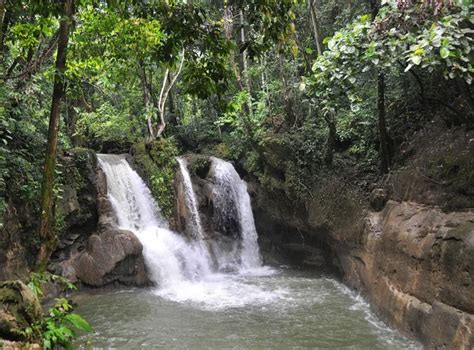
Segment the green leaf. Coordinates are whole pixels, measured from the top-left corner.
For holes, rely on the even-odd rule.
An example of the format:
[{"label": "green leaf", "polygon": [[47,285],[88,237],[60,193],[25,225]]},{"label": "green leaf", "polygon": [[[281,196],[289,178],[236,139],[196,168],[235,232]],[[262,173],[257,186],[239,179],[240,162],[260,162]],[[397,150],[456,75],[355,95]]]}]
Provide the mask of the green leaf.
[{"label": "green leaf", "polygon": [[84,319],[79,315],[77,314],[72,313],[65,316],[65,319],[69,321],[73,326],[83,331],[87,332],[91,332],[92,328],[90,324]]},{"label": "green leaf", "polygon": [[442,47],[440,50],[440,54],[443,59],[445,59],[449,56],[450,52],[446,47]]},{"label": "green leaf", "polygon": [[411,60],[414,63],[412,64],[419,65],[421,63],[422,59],[422,57],[420,56],[413,56],[412,55]]}]

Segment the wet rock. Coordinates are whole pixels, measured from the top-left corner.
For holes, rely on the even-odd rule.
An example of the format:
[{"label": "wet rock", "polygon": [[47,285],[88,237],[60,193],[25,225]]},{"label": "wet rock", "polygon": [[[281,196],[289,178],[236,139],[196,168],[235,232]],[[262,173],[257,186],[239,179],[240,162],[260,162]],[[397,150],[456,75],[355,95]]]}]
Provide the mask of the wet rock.
[{"label": "wet rock", "polygon": [[97,224],[98,217],[97,204],[98,193],[97,172],[97,158],[93,150],[77,148],[68,151],[60,160],[63,171],[63,176],[64,182],[62,198],[58,203],[56,209],[56,224],[60,241],[57,249],[52,257],[52,261],[57,263],[68,259],[79,251],[83,249],[89,236],[95,231]]},{"label": "wet rock", "polygon": [[63,272],[69,274],[71,279],[74,276],[85,284],[91,286],[97,287],[116,282],[128,285],[145,285],[147,280],[142,253],[143,248],[137,237],[130,231],[115,229],[111,229],[101,233],[100,235],[94,234],[89,239],[86,250],[77,256],[68,263],[63,265]]},{"label": "wet rock", "polygon": [[[274,191],[268,193],[256,186],[254,202],[254,211],[263,251],[269,262],[274,257],[281,259],[308,254],[310,247],[317,248],[326,253],[326,264],[331,263],[331,254],[334,258],[334,265],[338,266],[346,284],[364,294],[377,312],[387,323],[399,329],[406,334],[421,341],[428,348],[471,349],[474,342],[474,281],[473,277],[474,259],[474,211],[444,213],[440,208],[411,202],[386,201],[385,194],[378,191],[376,198],[380,202],[373,204],[378,211],[366,211],[360,201],[339,183],[335,185],[326,184],[314,193],[314,199],[301,205],[287,200],[283,192]],[[307,267],[313,261],[309,257],[302,260]],[[324,266],[314,264],[313,268],[319,272]]]},{"label": "wet rock", "polygon": [[[385,319],[403,331],[419,339],[429,348],[471,348],[474,340],[474,310],[472,270],[474,266],[474,226],[471,220],[474,216],[473,212],[462,212],[444,213],[439,209],[413,203],[401,203],[388,201],[383,211],[376,213],[369,213],[365,232],[366,240],[351,250],[357,250],[364,264],[359,263],[353,256],[344,256],[342,260],[345,280],[351,286],[363,291]],[[453,228],[452,222],[459,223]]]},{"label": "wet rock", "polygon": [[[37,297],[22,281],[5,281],[0,284],[0,339],[12,341],[26,341],[31,339],[25,335],[24,330],[33,324],[40,321],[42,317],[42,313],[41,306]],[[31,337],[39,336],[33,333]]]}]

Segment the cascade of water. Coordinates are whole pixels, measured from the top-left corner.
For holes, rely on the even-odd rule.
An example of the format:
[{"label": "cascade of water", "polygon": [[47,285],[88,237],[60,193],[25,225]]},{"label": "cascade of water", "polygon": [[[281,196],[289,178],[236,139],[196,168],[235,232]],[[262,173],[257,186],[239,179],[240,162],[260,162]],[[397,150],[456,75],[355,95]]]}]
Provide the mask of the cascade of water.
[{"label": "cascade of water", "polygon": [[130,166],[123,155],[98,154],[99,164],[106,175],[108,194],[118,220],[118,224],[120,228],[133,231],[143,246],[143,254],[152,280],[161,288],[172,287],[184,281],[197,280],[209,274],[211,270],[209,265],[207,253],[200,244],[188,241],[168,229],[168,224],[162,217],[158,206],[152,197],[149,189],[140,177]]},{"label": "cascade of water", "polygon": [[247,183],[241,179],[232,164],[221,159],[212,157],[212,161],[214,169],[215,187],[215,208],[219,215],[226,216],[232,215],[235,210],[239,224],[241,236],[241,268],[246,269],[256,268],[262,265],[257,239],[257,235],[251,206],[250,197],[247,190]]},{"label": "cascade of water", "polygon": [[139,231],[144,229],[148,226],[155,226],[167,228],[167,223],[162,217],[158,206],[154,200],[149,189],[137,173],[133,171],[126,160],[124,155],[98,154],[99,163],[107,178],[108,197],[112,204],[117,217],[119,226],[124,229],[135,231]]},{"label": "cascade of water", "polygon": [[[274,294],[256,287],[252,288],[233,279],[235,275],[213,273],[208,242],[202,239],[203,235],[202,226],[197,233],[196,239],[191,241],[169,230],[167,221],[161,216],[159,206],[153,199],[149,190],[144,182],[130,166],[124,156],[99,154],[98,159],[107,179],[108,195],[116,214],[119,228],[133,231],[143,246],[143,254],[151,280],[158,285],[157,294],[168,299],[180,302],[189,301],[201,304],[211,308],[219,308],[243,305],[257,301],[267,302]],[[217,159],[212,159],[215,166],[216,190],[224,192],[218,196],[216,204],[223,205],[221,212],[225,213],[230,206],[236,207],[241,236],[241,246],[236,245],[231,252],[213,248],[214,254],[221,254],[217,258],[218,266],[222,268],[219,262],[240,261],[240,272],[244,274],[266,275],[274,272],[264,268],[258,269],[261,265],[254,222],[245,183],[239,177],[230,163]],[[194,218],[196,226],[200,225],[197,205],[185,164],[180,160],[184,181],[186,181],[190,209],[195,213]]]},{"label": "cascade of water", "polygon": [[189,172],[187,168],[187,161],[183,158],[177,158],[180,167],[180,171],[182,176],[186,203],[189,211],[192,224],[192,228],[194,236],[199,239],[204,240],[204,234],[199,213],[195,194]]}]

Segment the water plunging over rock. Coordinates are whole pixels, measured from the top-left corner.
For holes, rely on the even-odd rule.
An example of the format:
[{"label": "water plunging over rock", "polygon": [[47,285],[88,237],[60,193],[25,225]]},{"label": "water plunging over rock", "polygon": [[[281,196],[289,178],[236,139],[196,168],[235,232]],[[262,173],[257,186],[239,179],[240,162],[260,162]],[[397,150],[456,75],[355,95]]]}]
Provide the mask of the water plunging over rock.
[{"label": "water plunging over rock", "polygon": [[[230,163],[216,158],[210,159],[206,171],[198,172],[192,162],[189,170],[184,161],[180,162],[181,168],[180,201],[187,216],[184,220],[187,226],[200,225],[199,232],[197,227],[188,227],[188,234],[194,229],[196,234],[181,235],[168,229],[168,224],[143,181],[130,167],[124,156],[99,155],[100,164],[107,178],[107,200],[102,205],[110,215],[101,215],[101,225],[117,232],[128,232],[140,242],[150,278],[157,285],[153,293],[163,298],[154,297],[148,290],[131,290],[104,296],[105,300],[89,306],[93,314],[110,319],[113,323],[107,323],[108,335],[100,328],[97,333],[113,348],[133,348],[163,344],[171,344],[177,348],[203,347],[212,344],[216,347],[226,347],[215,339],[249,348],[268,347],[275,342],[284,347],[298,345],[309,347],[333,345],[343,347],[347,344],[358,344],[365,348],[386,344],[397,344],[394,349],[408,344],[371,317],[368,307],[336,281],[327,278],[311,279],[292,276],[292,272],[270,270],[262,267],[250,201],[246,186]],[[347,334],[358,336],[340,341],[340,330],[351,329]],[[222,273],[227,263],[233,264],[231,273]],[[320,324],[319,334],[308,337]],[[216,264],[210,264],[212,253],[216,256]],[[114,241],[115,237],[109,234],[106,241]],[[167,322],[155,322],[163,318]]]},{"label": "water plunging over rock", "polygon": [[193,280],[203,276],[210,272],[207,254],[197,242],[188,242],[182,237],[168,229],[168,224],[161,214],[158,206],[152,197],[150,191],[144,182],[126,161],[125,157],[116,155],[99,155],[100,164],[107,177],[108,194],[118,221],[118,226],[122,229],[131,230],[138,238],[143,246],[143,254],[151,280],[160,287],[169,286],[183,280]]},{"label": "water plunging over rock", "polygon": [[180,159],[181,175],[178,179],[177,190],[177,217],[178,227],[193,236],[200,232],[205,240],[208,249],[212,255],[216,267],[221,271],[242,271],[261,267],[262,261],[260,257],[254,220],[249,196],[246,183],[240,177],[231,163],[214,157],[207,157],[199,155],[192,155]]},{"label": "water plunging over rock", "polygon": [[180,167],[180,171],[182,178],[183,189],[185,198],[186,208],[189,212],[188,217],[190,219],[190,223],[185,227],[190,227],[192,231],[192,236],[199,239],[204,240],[204,233],[197,204],[197,201],[189,172],[187,168],[186,160],[183,158],[177,158]]},{"label": "water plunging over rock", "polygon": [[[207,245],[209,239],[203,240],[205,233],[202,229],[196,230],[197,234],[195,238],[182,236],[168,229],[168,222],[160,215],[160,209],[143,181],[129,165],[124,156],[110,155],[99,155],[101,166],[107,177],[108,196],[111,203],[120,229],[132,231],[143,245],[143,253],[150,278],[157,286],[156,293],[168,299],[181,302],[186,301],[205,304],[211,307],[224,307],[244,304],[248,301],[269,300],[274,297],[273,293],[261,290],[257,287],[252,287],[244,298],[241,294],[246,287],[232,278],[236,275],[215,274],[211,256],[215,253],[218,263],[226,260],[227,251],[216,249],[211,252]],[[230,164],[219,160],[215,160],[216,167],[215,172],[216,183],[223,188],[227,186],[233,194],[228,199],[236,204],[240,226],[253,225],[249,228],[243,231],[242,241],[246,242],[238,252],[243,272],[247,273],[246,269],[253,268],[252,273],[272,273],[267,269],[254,270],[261,266],[258,253],[258,247],[248,247],[249,244],[257,244],[256,234],[252,218],[246,217],[251,214],[251,208],[246,209],[241,207],[250,205],[250,201],[244,197],[245,183],[229,169]],[[184,161],[180,161],[182,173],[188,195],[185,199],[189,209],[194,212],[193,224],[199,223],[196,201],[186,165]],[[238,203],[244,201],[243,205]]]},{"label": "water plunging over rock", "polygon": [[217,221],[224,224],[233,221],[237,221],[240,233],[241,245],[240,263],[242,268],[247,269],[259,267],[262,263],[259,252],[258,246],[257,237],[250,199],[247,189],[247,184],[240,177],[231,163],[212,157],[212,170],[214,182],[214,208]]}]

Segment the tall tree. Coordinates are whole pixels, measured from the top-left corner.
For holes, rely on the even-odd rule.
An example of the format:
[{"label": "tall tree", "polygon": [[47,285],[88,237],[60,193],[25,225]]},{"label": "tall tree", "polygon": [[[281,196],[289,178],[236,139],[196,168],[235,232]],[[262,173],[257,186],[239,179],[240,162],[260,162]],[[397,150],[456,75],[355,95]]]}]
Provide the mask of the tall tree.
[{"label": "tall tree", "polygon": [[310,14],[311,22],[313,30],[313,34],[316,45],[318,55],[321,55],[322,53],[320,34],[319,27],[316,15],[316,7],[315,0],[308,0],[308,9]]},{"label": "tall tree", "polygon": [[[380,165],[380,170],[383,175],[389,172],[391,165],[390,142],[390,138],[387,131],[386,124],[385,95],[385,76],[383,71],[379,70],[377,78],[377,102],[378,124],[379,149]],[[380,6],[378,0],[369,0],[371,8],[372,16],[372,20],[374,21],[378,14]]]},{"label": "tall tree", "polygon": [[53,190],[57,151],[61,104],[65,94],[65,87],[64,74],[66,67],[66,57],[69,38],[69,34],[74,10],[74,0],[65,0],[60,22],[55,73],[50,117],[49,122],[48,136],[41,195],[41,215],[40,230],[39,234],[41,241],[37,264],[40,271],[45,269],[48,261],[55,248],[57,241],[53,226],[54,220],[54,201]]}]

